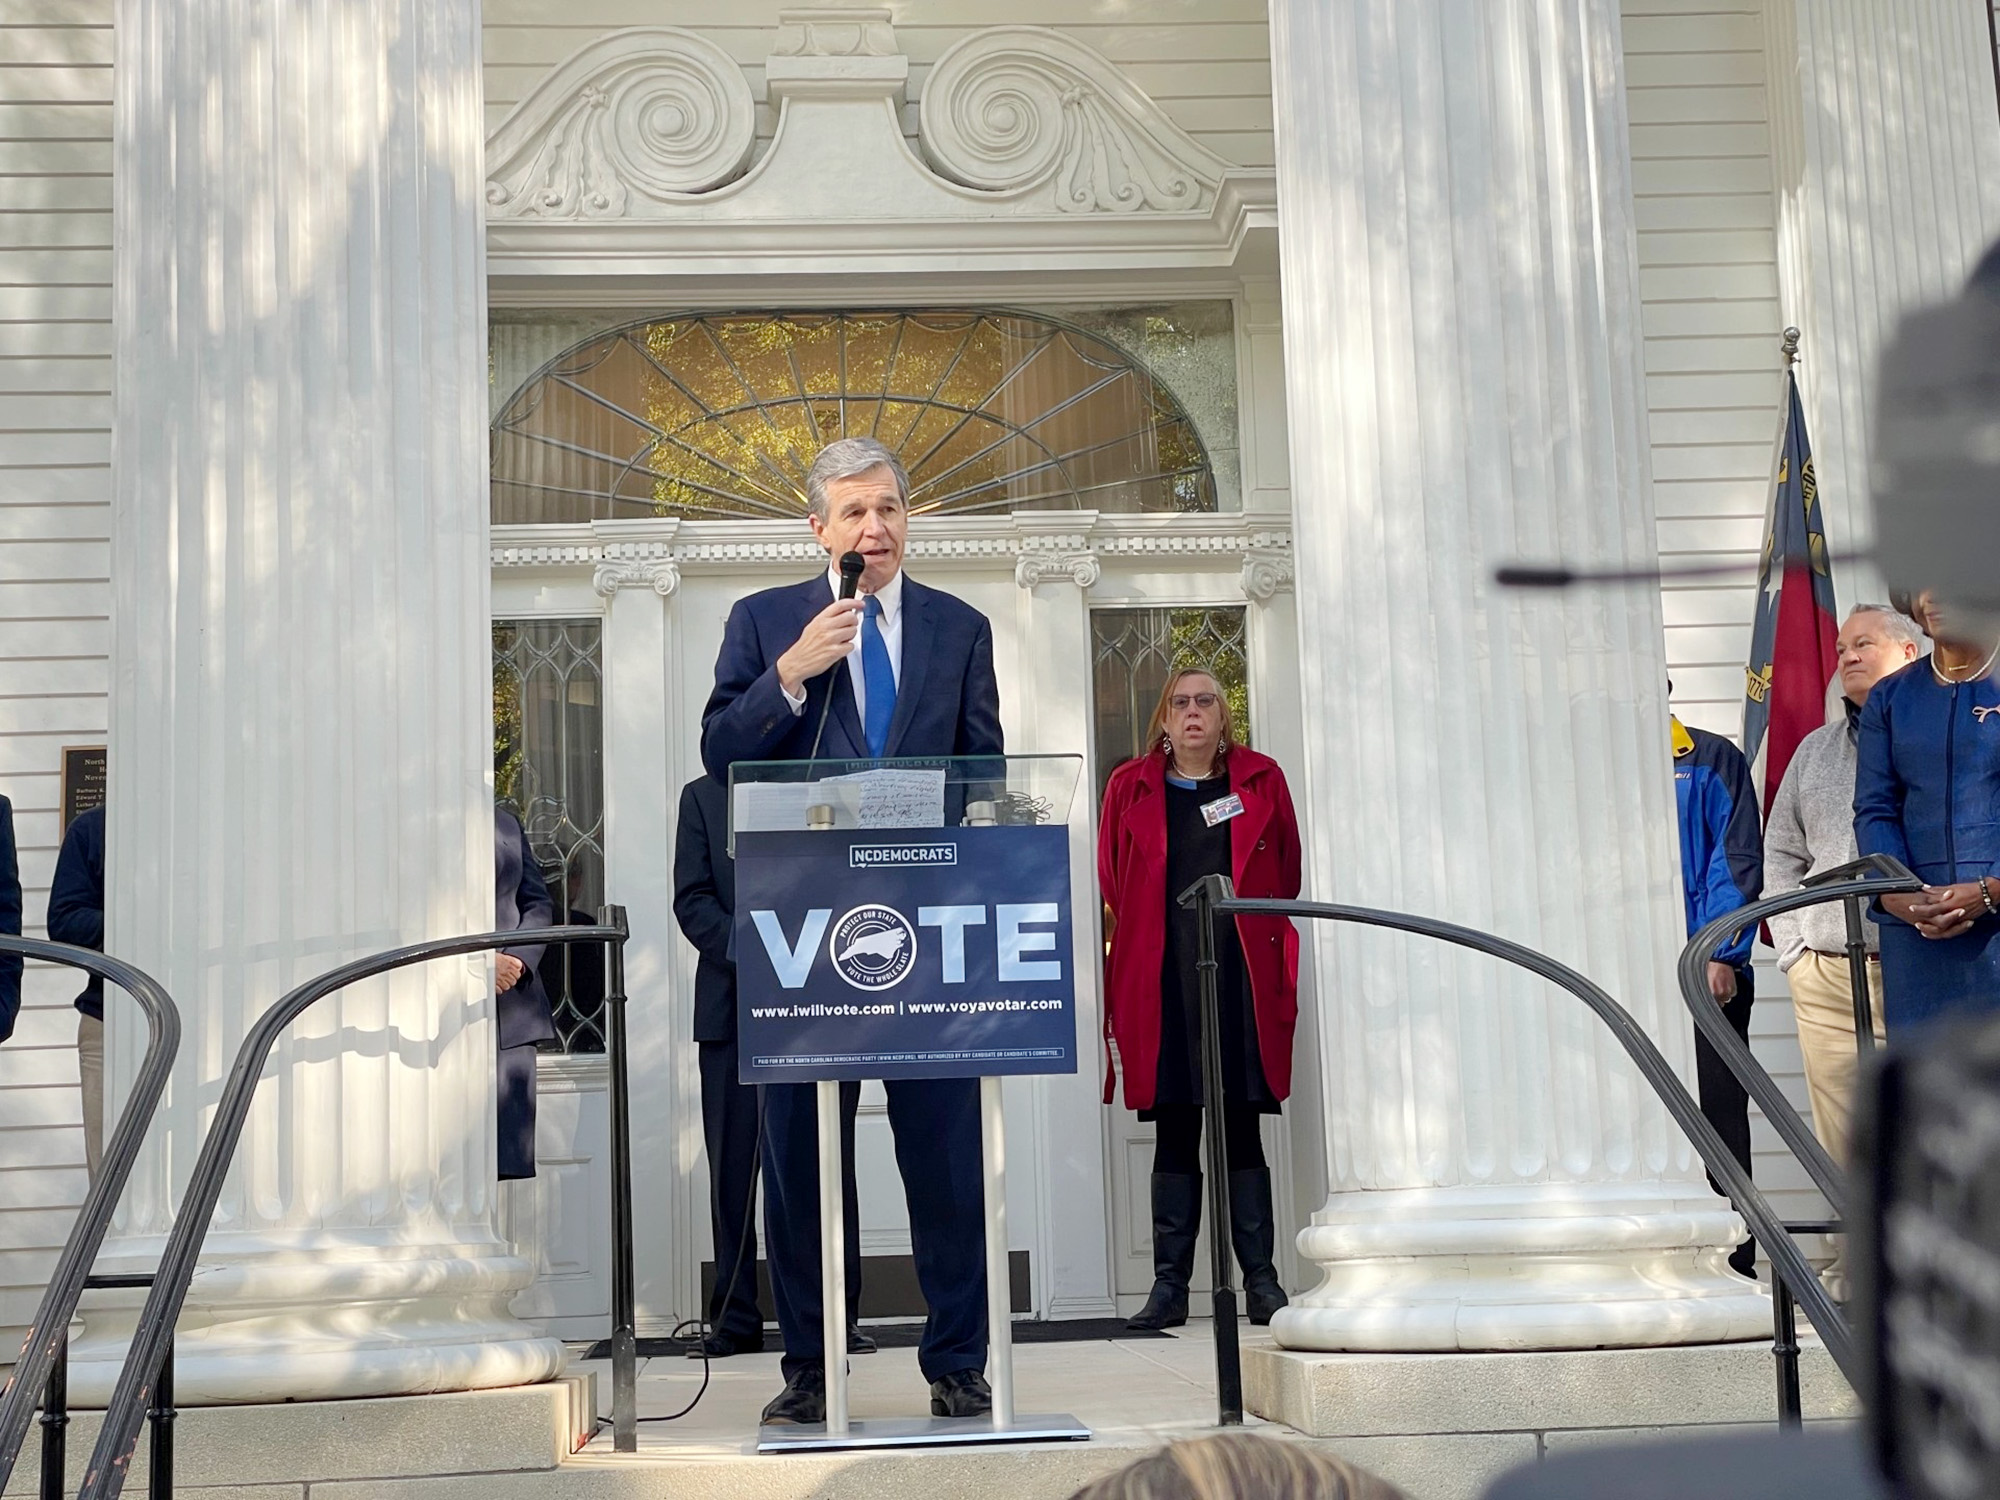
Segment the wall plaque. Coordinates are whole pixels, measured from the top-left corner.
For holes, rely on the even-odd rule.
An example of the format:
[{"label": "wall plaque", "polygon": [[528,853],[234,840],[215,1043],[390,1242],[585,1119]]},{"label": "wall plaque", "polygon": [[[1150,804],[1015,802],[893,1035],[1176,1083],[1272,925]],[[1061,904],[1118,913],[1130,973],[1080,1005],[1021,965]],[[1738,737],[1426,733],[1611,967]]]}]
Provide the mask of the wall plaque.
[{"label": "wall plaque", "polygon": [[104,805],[106,794],[107,751],[104,745],[63,747],[61,754],[61,825],[65,834],[76,816]]}]

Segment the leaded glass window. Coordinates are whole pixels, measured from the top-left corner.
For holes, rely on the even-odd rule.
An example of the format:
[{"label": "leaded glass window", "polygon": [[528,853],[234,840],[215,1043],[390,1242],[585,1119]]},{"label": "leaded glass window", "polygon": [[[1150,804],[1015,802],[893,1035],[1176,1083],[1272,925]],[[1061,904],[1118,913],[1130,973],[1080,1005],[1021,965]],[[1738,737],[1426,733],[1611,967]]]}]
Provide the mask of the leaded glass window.
[{"label": "leaded glass window", "polygon": [[798,519],[806,512],[805,473],[820,447],[841,436],[873,436],[900,454],[911,477],[913,514],[970,514],[1042,509],[1093,509],[1111,513],[1215,511],[1215,480],[1195,425],[1172,394],[1115,344],[1084,328],[1028,313],[989,311],[706,314],[645,321],[592,337],[546,364],[501,410],[493,423],[492,518],[501,525],[655,516]]},{"label": "leaded glass window", "polygon": [[1141,752],[1140,740],[1169,675],[1178,670],[1203,670],[1215,678],[1227,698],[1237,741],[1250,744],[1247,656],[1247,612],[1243,606],[1179,608],[1102,608],[1091,611],[1097,785],[1101,788],[1117,765]]},{"label": "leaded glass window", "polygon": [[[604,900],[603,815],[604,798],[601,622],[582,620],[497,620],[493,627],[493,698],[497,800],[517,814],[554,899],[558,922],[591,923]],[[579,1053],[603,1053],[603,955],[595,945],[550,946],[539,970],[551,1002],[557,1038],[543,1049]]]}]

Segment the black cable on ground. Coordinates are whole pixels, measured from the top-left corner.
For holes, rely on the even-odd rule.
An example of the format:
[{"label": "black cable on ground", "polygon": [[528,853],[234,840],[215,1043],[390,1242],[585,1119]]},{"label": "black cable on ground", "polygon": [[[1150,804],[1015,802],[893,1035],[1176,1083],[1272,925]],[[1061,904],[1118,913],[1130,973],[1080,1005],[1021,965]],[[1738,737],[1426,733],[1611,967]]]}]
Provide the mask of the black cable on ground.
[{"label": "black cable on ground", "polygon": [[[728,1306],[738,1286],[749,1246],[755,1242],[755,1208],[757,1187],[762,1173],[761,1148],[765,1125],[765,1095],[759,1087],[756,1134],[753,1149],[753,1165],[743,1215],[748,1231],[739,1241],[728,1283],[720,1298],[710,1297],[711,1305]],[[636,1418],[638,1423],[654,1423],[678,1420],[692,1412],[705,1395],[711,1380],[711,1357],[708,1351],[709,1320],[706,1316],[682,1321],[670,1330],[668,1338],[681,1340],[684,1330],[692,1328],[702,1360],[703,1374],[700,1387],[685,1407],[669,1415]]]}]

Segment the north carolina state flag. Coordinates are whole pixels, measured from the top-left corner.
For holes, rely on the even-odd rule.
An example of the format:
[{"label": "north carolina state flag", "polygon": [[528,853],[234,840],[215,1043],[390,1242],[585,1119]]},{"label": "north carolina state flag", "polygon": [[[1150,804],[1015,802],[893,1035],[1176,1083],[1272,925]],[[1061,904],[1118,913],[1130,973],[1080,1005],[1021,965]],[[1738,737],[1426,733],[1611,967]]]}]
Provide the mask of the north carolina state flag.
[{"label": "north carolina state flag", "polygon": [[1803,737],[1826,723],[1826,693],[1837,666],[1835,606],[1821,512],[1797,379],[1786,371],[1788,404],[1759,579],[1759,598],[1746,677],[1743,743],[1766,814],[1792,757]]}]

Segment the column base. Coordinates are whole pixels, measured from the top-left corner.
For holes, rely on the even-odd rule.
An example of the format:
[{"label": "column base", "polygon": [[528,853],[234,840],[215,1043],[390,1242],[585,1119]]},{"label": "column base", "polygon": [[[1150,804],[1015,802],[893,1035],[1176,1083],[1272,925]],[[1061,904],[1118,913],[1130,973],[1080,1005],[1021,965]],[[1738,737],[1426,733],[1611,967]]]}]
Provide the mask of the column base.
[{"label": "column base", "polygon": [[[496,1240],[441,1244],[367,1243],[361,1234],[316,1234],[274,1243],[276,1236],[211,1234],[178,1322],[175,1349],[176,1403],[198,1405],[424,1394],[538,1384],[560,1375],[566,1357],[561,1341],[537,1335],[508,1311],[513,1297],[533,1279],[532,1266]],[[113,1389],[145,1295],[141,1291],[87,1292],[81,1334],[71,1345],[70,1395],[78,1407],[104,1406]],[[145,1270],[157,1263],[157,1242],[127,1240],[98,1262],[100,1272]]]},{"label": "column base", "polygon": [[1724,1202],[1691,1183],[1621,1186],[1552,1184],[1500,1189],[1457,1188],[1336,1194],[1297,1238],[1301,1256],[1320,1266],[1322,1282],[1276,1314],[1270,1331],[1282,1348],[1306,1351],[1503,1351],[1616,1348],[1769,1338],[1772,1324],[1768,1291],[1727,1268],[1727,1252],[1744,1238],[1743,1222]]}]

